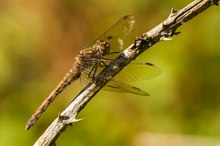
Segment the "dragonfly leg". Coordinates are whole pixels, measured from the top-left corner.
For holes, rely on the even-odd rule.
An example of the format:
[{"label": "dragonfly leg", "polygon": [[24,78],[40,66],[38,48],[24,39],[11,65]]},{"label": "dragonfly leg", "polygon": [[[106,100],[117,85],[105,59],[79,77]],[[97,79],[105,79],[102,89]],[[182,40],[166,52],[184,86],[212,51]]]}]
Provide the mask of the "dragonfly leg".
[{"label": "dragonfly leg", "polygon": [[92,81],[94,81],[95,75],[97,71],[98,67],[98,66],[97,62],[96,65],[95,63],[88,75],[89,78],[92,78]]}]

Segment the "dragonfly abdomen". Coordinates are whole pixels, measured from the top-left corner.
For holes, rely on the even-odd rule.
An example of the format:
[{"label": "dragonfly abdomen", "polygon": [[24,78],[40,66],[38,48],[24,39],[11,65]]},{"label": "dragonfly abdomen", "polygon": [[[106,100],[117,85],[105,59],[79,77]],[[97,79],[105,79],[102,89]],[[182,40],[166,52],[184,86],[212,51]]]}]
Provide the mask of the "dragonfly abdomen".
[{"label": "dragonfly abdomen", "polygon": [[63,79],[58,85],[50,94],[43,102],[38,108],[28,121],[28,123],[26,125],[25,129],[27,130],[34,125],[41,115],[47,108],[50,104],[57,96],[58,95],[70,84],[71,84],[71,82],[79,78],[80,74],[80,72],[77,66],[74,66],[73,68],[69,70]]}]

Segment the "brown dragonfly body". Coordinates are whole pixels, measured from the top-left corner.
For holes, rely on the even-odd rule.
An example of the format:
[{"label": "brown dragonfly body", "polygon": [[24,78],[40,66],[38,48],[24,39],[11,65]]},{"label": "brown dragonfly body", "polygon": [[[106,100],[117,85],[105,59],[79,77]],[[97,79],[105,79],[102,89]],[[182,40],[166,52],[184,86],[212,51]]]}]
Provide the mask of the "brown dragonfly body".
[{"label": "brown dragonfly body", "polygon": [[90,61],[89,63],[85,63],[89,60],[91,60],[91,58],[97,58],[94,60],[96,60],[102,56],[104,56],[109,47],[109,45],[107,42],[100,40],[96,42],[96,44],[91,47],[93,48],[88,48],[80,51],[79,55],[76,58],[75,56],[75,60],[72,69],[70,69],[64,77],[63,79],[58,85],[43,102],[38,108],[35,112],[31,117],[26,125],[25,129],[29,129],[32,125],[34,125],[37,120],[41,115],[47,108],[51,102],[55,99],[57,95],[61,93],[69,84],[80,77],[81,73],[83,68],[88,68],[92,66],[96,66],[95,64],[99,63],[96,61]]},{"label": "brown dragonfly body", "polygon": [[[73,66],[67,73],[62,80],[58,85],[42,103],[31,117],[26,125],[25,129],[27,130],[34,125],[37,120],[41,115],[47,108],[52,101],[70,84],[74,81],[79,78],[81,79],[81,83],[85,85],[91,81],[93,81],[94,77],[98,75],[104,67],[111,63],[118,53],[122,51],[123,47],[123,40],[132,29],[135,22],[133,16],[126,16],[121,19],[114,25],[95,40],[88,44],[86,48],[80,51],[79,55],[75,58]],[[139,80],[148,79],[152,78],[160,74],[160,70],[151,63],[132,63],[126,67],[117,75],[107,83],[104,87],[105,90],[113,91],[118,92],[129,92],[135,94],[145,96],[150,95],[145,91],[122,82],[136,81]]]}]

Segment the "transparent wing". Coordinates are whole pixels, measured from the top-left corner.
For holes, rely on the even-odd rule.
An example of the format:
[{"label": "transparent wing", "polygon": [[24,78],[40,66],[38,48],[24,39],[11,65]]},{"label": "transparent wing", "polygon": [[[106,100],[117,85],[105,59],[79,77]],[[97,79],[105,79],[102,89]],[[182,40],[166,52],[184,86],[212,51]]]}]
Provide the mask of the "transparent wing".
[{"label": "transparent wing", "polygon": [[132,82],[136,81],[147,80],[155,77],[161,74],[161,70],[156,66],[150,63],[145,63],[131,62],[131,63],[119,72],[114,78],[122,82]]},{"label": "transparent wing", "polygon": [[[156,66],[150,63],[145,63],[131,62],[131,63],[119,72],[114,78],[114,79],[119,81],[122,82],[132,82],[146,80],[153,78],[161,74],[161,70]],[[105,66],[103,65],[104,66],[98,66],[95,73],[94,71],[92,74],[93,74],[92,76],[95,76],[101,72]],[[107,60],[105,61],[101,60],[106,64],[104,65],[107,65],[112,61]],[[87,71],[85,72],[90,72],[90,71],[88,70],[92,70],[91,67],[90,69],[86,69]],[[84,83],[86,84],[90,81],[87,82]],[[83,69],[84,72],[86,70],[84,69]],[[88,74],[88,73],[86,73],[84,74]],[[91,77],[91,72],[89,75],[90,74]],[[89,78],[91,78],[90,77],[86,77]],[[91,81],[92,79],[89,80]]]},{"label": "transparent wing", "polygon": [[[126,67],[112,79],[107,83],[103,89],[106,90],[116,92],[129,92],[135,94],[146,96],[149,95],[147,92],[140,89],[127,84],[125,83],[127,82],[131,82],[140,80],[144,80],[152,78],[158,76],[161,72],[159,68],[150,63],[139,63],[133,62]],[[92,76],[95,76],[99,73],[101,72],[101,70],[106,66],[101,67],[99,65],[95,72],[92,73],[94,75],[91,75],[91,72],[89,70],[85,69],[83,69],[82,74],[80,78],[82,85],[87,85],[91,80],[92,82]],[[106,60],[105,64],[107,65],[111,62],[108,60]]]},{"label": "transparent wing", "polygon": [[[116,80],[117,79],[112,79],[102,88],[105,90],[115,92],[127,92],[139,95],[145,96],[149,96],[149,93],[136,87],[126,84]],[[87,85],[91,80],[92,82],[92,78],[89,77],[87,73],[83,71],[80,77],[80,80],[83,86]]]},{"label": "transparent wing", "polygon": [[108,53],[116,52],[120,52],[123,48],[123,40],[128,34],[132,29],[134,25],[135,21],[134,17],[130,15],[126,15],[128,16],[125,16],[118,21],[110,28],[105,32],[102,34],[96,39],[88,44],[86,47],[87,48],[94,45],[95,44],[97,40],[102,40],[108,42],[110,45],[110,52]]},{"label": "transparent wing", "polygon": [[148,96],[149,96],[149,93],[136,87],[120,82],[116,81],[115,79],[111,79],[104,87],[103,89],[108,91],[119,92],[127,92],[132,93],[137,95]]}]

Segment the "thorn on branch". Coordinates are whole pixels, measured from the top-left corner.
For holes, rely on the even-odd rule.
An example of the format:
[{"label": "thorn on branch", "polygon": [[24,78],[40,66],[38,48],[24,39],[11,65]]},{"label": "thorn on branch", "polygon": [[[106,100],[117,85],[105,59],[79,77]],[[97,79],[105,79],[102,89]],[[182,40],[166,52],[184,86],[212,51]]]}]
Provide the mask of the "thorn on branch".
[{"label": "thorn on branch", "polygon": [[171,20],[175,18],[174,16],[176,16],[178,12],[178,10],[176,10],[173,8],[172,8],[168,17],[163,23],[163,25],[162,23],[163,27],[166,27],[170,25],[170,23],[174,21],[175,20]]},{"label": "thorn on branch", "polygon": [[85,118],[78,119],[74,118],[70,118],[65,122],[69,125],[71,125],[77,122],[79,122],[83,120]]},{"label": "thorn on branch", "polygon": [[174,8],[171,8],[171,10],[169,16],[170,17],[174,16],[174,15],[179,11],[174,9]]},{"label": "thorn on branch", "polygon": [[60,113],[58,116],[58,122],[61,122],[67,125],[71,125],[84,119],[85,118],[80,119],[76,119],[73,115],[73,117],[66,116],[62,116]]}]

